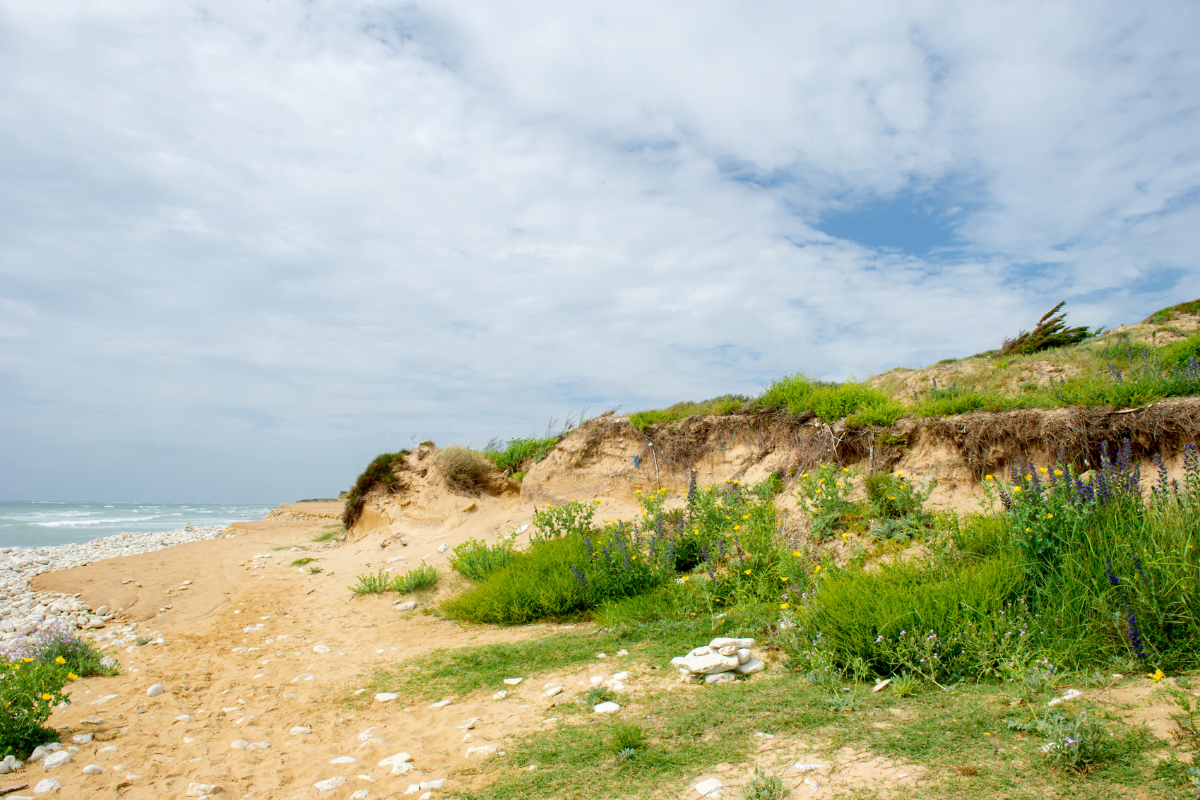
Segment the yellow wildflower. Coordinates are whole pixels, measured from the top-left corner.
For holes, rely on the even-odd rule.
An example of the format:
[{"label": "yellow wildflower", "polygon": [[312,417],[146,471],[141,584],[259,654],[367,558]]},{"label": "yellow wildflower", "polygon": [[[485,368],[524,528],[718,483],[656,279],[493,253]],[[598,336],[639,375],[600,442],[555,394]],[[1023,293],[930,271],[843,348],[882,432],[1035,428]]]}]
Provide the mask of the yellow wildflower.
[{"label": "yellow wildflower", "polygon": [[57,656],[59,657],[56,657],[55,662],[60,665],[64,665],[66,663],[65,659],[61,656]]},{"label": "yellow wildflower", "polygon": [[849,468],[844,467],[843,470],[844,473],[848,473],[850,472]]},{"label": "yellow wildflower", "polygon": [[904,477],[904,474],[906,474],[902,471],[898,471],[897,474],[900,477]]},{"label": "yellow wildflower", "polygon": [[47,701],[49,701],[53,699],[52,695],[47,693],[43,693],[40,698]]},{"label": "yellow wildflower", "polygon": [[741,526],[739,525],[735,525],[734,528],[735,531],[739,531]]},{"label": "yellow wildflower", "polygon": [[752,570],[748,569],[744,571],[744,574],[749,575],[752,573]]},{"label": "yellow wildflower", "polygon": [[1042,467],[1038,469],[1039,472],[1043,474],[1047,474],[1048,472],[1048,468],[1044,467]]},{"label": "yellow wildflower", "polygon": [[1051,519],[1053,518],[1053,514],[1047,514],[1046,519]]},{"label": "yellow wildflower", "polygon": [[820,484],[824,484],[825,482],[825,478],[820,478],[818,482]]},{"label": "yellow wildflower", "polygon": [[844,486],[843,482],[839,481],[835,484],[838,485],[836,486],[840,488]]},{"label": "yellow wildflower", "polygon": [[744,516],[743,514],[743,519],[747,519],[746,520],[750,519],[750,515],[749,514],[745,514]]},{"label": "yellow wildflower", "polygon": [[74,681],[78,680],[78,676],[71,672],[68,672],[68,677],[67,675],[68,680]]},{"label": "yellow wildflower", "polygon": [[793,556],[796,557],[801,557],[801,555],[802,555],[800,551],[796,550],[797,551],[793,551]]},{"label": "yellow wildflower", "polygon": [[807,478],[809,477],[809,473],[807,472],[806,472],[801,475],[802,478]]},{"label": "yellow wildflower", "polygon": [[784,603],[780,604],[780,610],[786,610],[790,607],[788,603]]},{"label": "yellow wildflower", "polygon": [[1061,476],[1064,474],[1062,470],[1058,469],[1054,469],[1054,474],[1057,476]]},{"label": "yellow wildflower", "polygon": [[1165,676],[1161,669],[1156,669],[1154,673],[1149,673],[1147,677],[1152,679],[1156,684],[1165,678]]},{"label": "yellow wildflower", "polygon": [[814,572],[818,572],[821,570],[821,566],[819,565],[815,567]]},{"label": "yellow wildflower", "polygon": [[1015,486],[1012,488],[1013,494],[1018,493],[1022,490],[1020,486]]},{"label": "yellow wildflower", "polygon": [[994,481],[994,475],[990,474],[986,476],[986,480],[992,481],[993,479]]},{"label": "yellow wildflower", "polygon": [[1027,527],[1025,530],[1027,532],[1032,532],[1032,529]]},{"label": "yellow wildflower", "polygon": [[31,657],[25,657],[27,658],[23,658],[23,662],[26,663],[30,663],[34,661],[35,660]]},{"label": "yellow wildflower", "polygon": [[789,579],[785,576],[780,576],[780,580],[785,582]]},{"label": "yellow wildflower", "polygon": [[887,499],[890,500],[894,500],[896,499],[895,496],[888,496]]}]

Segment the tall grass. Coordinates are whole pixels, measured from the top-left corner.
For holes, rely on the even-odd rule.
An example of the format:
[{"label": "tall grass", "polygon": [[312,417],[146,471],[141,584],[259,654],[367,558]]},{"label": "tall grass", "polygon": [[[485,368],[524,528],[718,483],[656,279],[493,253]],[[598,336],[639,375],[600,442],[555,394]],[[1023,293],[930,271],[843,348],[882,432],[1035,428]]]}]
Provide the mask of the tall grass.
[{"label": "tall grass", "polygon": [[643,430],[655,424],[674,422],[691,416],[704,415],[725,416],[736,413],[742,409],[750,398],[740,395],[724,395],[700,402],[686,401],[675,404],[665,409],[639,411],[630,416],[630,422],[636,429]]},{"label": "tall grass", "polygon": [[542,461],[564,437],[557,435],[543,438],[517,438],[508,440],[503,450],[485,450],[484,455],[500,469],[507,472],[511,475],[525,471],[531,466]]},{"label": "tall grass", "polygon": [[861,419],[896,419],[902,410],[888,395],[861,382],[834,384],[816,381],[800,373],[775,380],[755,402],[762,407],[784,409],[793,415],[811,411],[823,422],[830,423],[856,414]]}]

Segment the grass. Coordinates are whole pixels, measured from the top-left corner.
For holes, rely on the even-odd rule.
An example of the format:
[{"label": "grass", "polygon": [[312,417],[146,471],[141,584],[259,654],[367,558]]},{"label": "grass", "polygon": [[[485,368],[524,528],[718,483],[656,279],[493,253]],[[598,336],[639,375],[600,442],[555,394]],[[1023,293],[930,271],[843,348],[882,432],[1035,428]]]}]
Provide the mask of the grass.
[{"label": "grass", "polygon": [[349,589],[356,595],[381,594],[387,592],[406,594],[434,586],[440,580],[440,575],[435,567],[424,564],[402,576],[392,576],[382,567],[376,572],[357,576],[358,583]]},{"label": "grass", "polygon": [[342,539],[345,533],[345,529],[341,526],[329,526],[311,540],[316,543],[325,543]]},{"label": "grass", "polygon": [[687,401],[677,403],[665,409],[639,411],[630,415],[630,422],[636,429],[643,430],[655,424],[674,422],[691,416],[702,415],[726,416],[736,413],[744,407],[749,398],[741,395],[724,395],[699,402]]},{"label": "grass", "polygon": [[469,580],[481,581],[497,570],[507,566],[514,558],[515,548],[511,539],[498,541],[494,546],[480,540],[471,539],[455,547],[448,560],[451,567]]},{"label": "grass", "polygon": [[396,462],[401,461],[410,451],[402,450],[397,452],[381,454],[371,461],[363,472],[359,475],[346,500],[342,521],[345,528],[351,528],[361,515],[366,495],[377,486],[387,486],[397,481],[393,468]]},{"label": "grass", "polygon": [[503,450],[485,450],[483,454],[500,469],[516,479],[517,474],[523,474],[534,464],[541,462],[554,448],[564,436],[559,435],[542,438],[533,437],[527,438],[519,438],[508,440]]},{"label": "grass", "polygon": [[448,484],[454,489],[466,493],[476,493],[486,484],[488,475],[494,466],[486,454],[458,445],[450,445],[437,453],[436,459],[443,471]]},{"label": "grass", "polygon": [[311,557],[305,557],[294,560],[289,566],[296,567],[302,567],[316,562],[318,559]]}]

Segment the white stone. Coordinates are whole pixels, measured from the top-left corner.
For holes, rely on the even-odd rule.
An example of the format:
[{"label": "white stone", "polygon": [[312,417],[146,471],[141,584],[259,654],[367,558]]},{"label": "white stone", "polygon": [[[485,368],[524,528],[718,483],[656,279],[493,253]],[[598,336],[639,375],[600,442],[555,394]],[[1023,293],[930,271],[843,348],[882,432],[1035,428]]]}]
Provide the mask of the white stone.
[{"label": "white stone", "polygon": [[213,784],[206,784],[198,782],[190,782],[186,791],[186,796],[191,797],[202,797],[220,792],[220,786]]},{"label": "white stone", "polygon": [[412,760],[412,756],[406,752],[401,752],[380,761],[377,766],[384,767],[390,767],[390,773],[393,775],[402,775],[413,769]]},{"label": "white stone", "polygon": [[1052,707],[1064,702],[1070,701],[1082,696],[1084,692],[1074,689],[1068,689],[1062,696],[1054,698],[1048,702],[1048,706]]},{"label": "white stone", "polygon": [[306,735],[311,734],[311,727],[307,726],[295,726],[290,729],[290,735]]},{"label": "white stone", "polygon": [[421,782],[420,787],[421,791],[438,789],[442,788],[446,778],[440,778]]},{"label": "white stone", "polygon": [[95,775],[103,773],[103,767],[99,765],[92,764],[84,767],[82,771],[84,774]]},{"label": "white stone", "polygon": [[518,685],[525,679],[522,677],[517,677],[515,678],[507,678],[503,680],[506,685],[514,686]]},{"label": "white stone", "polygon": [[375,700],[379,702],[389,702],[397,699],[400,695],[397,693],[389,693],[385,692],[375,694]]},{"label": "white stone", "polygon": [[415,610],[417,603],[413,600],[403,602],[393,605],[393,609],[398,612],[406,612]]},{"label": "white stone", "polygon": [[708,646],[712,648],[718,648],[731,645],[740,648],[753,648],[756,641],[752,638],[735,638],[719,637],[713,639]]},{"label": "white stone", "polygon": [[187,714],[176,716],[175,720],[181,722],[187,723],[188,722],[192,722],[193,718]]},{"label": "white stone", "polygon": [[453,702],[452,699],[444,699],[434,703],[430,705],[430,708],[443,708],[449,705]]},{"label": "white stone", "polygon": [[506,698],[509,693],[505,690],[501,690],[493,694],[493,700],[502,700]]},{"label": "white stone", "polygon": [[331,760],[330,763],[336,765],[357,763],[357,759],[352,756],[340,756]]},{"label": "white stone", "polygon": [[163,694],[165,690],[162,684],[155,684],[148,688],[146,693],[148,697],[155,697]]},{"label": "white stone", "polygon": [[748,662],[752,656],[752,651],[748,648],[739,648],[736,652],[740,664],[744,664]]},{"label": "white stone", "polygon": [[66,750],[62,750],[49,754],[43,760],[44,770],[49,771],[63,765],[71,762],[72,758],[72,754]]},{"label": "white stone", "polygon": [[244,739],[236,739],[230,743],[230,748],[244,751],[248,749],[249,745],[248,741]]},{"label": "white stone", "polygon": [[470,730],[474,728],[478,722],[478,718],[471,718],[456,727],[460,730]]},{"label": "white stone", "polygon": [[88,732],[86,733],[77,734],[72,737],[72,741],[76,744],[86,744],[92,742],[94,738],[94,733]]},{"label": "white stone", "polygon": [[465,755],[469,759],[485,759],[493,755],[497,752],[497,748],[491,745],[484,745],[468,748]]},{"label": "white stone", "polygon": [[723,786],[722,782],[716,778],[711,778],[695,784],[695,788],[701,797],[712,797],[719,796],[719,791]]},{"label": "white stone", "polygon": [[713,648],[708,646],[701,646],[694,649],[688,653],[688,657],[696,657],[709,655],[714,652]]},{"label": "white stone", "polygon": [[593,709],[594,713],[613,713],[620,710],[620,705],[612,701],[608,702],[605,702],[595,705]]},{"label": "white stone", "polygon": [[370,794],[368,790],[358,790],[350,795],[351,800],[366,800]]},{"label": "white stone", "polygon": [[324,780],[318,781],[313,785],[321,792],[327,792],[334,791],[345,783],[345,779],[339,776],[335,776]]},{"label": "white stone", "polygon": [[737,677],[730,672],[722,672],[722,673],[705,674],[705,683],[711,685],[716,685],[735,682]]},{"label": "white stone", "polygon": [[555,696],[559,694],[563,691],[563,687],[560,685],[556,686],[552,686],[544,692],[544,697],[551,697]]},{"label": "white stone", "polygon": [[61,788],[62,784],[57,780],[52,778],[48,778],[42,780],[36,784],[33,791],[36,794],[46,793]]},{"label": "white stone", "polygon": [[760,659],[752,658],[746,662],[737,666],[736,670],[739,674],[746,675],[751,675],[763,671],[766,667]]},{"label": "white stone", "polygon": [[713,653],[708,655],[690,656],[685,659],[684,667],[695,673],[702,674],[711,674],[725,672],[738,668],[739,664],[736,656],[731,657]]},{"label": "white stone", "polygon": [[718,653],[724,656],[736,656],[739,649],[731,645],[727,645],[719,648],[717,650]]},{"label": "white stone", "polygon": [[605,685],[613,691],[618,692],[624,691],[624,683],[621,681],[613,679],[608,681]]},{"label": "white stone", "polygon": [[325,654],[331,652],[331,648],[327,646],[323,645],[316,645],[311,649],[316,653],[321,654]]},{"label": "white stone", "polygon": [[628,650],[626,649],[619,649],[616,654],[617,656],[621,656],[628,655]]},{"label": "white stone", "polygon": [[614,674],[613,676],[613,680],[620,681],[627,681],[630,677],[630,673],[626,671],[622,671]]},{"label": "white stone", "polygon": [[449,543],[444,543],[438,546],[438,553],[445,553],[449,548]]}]

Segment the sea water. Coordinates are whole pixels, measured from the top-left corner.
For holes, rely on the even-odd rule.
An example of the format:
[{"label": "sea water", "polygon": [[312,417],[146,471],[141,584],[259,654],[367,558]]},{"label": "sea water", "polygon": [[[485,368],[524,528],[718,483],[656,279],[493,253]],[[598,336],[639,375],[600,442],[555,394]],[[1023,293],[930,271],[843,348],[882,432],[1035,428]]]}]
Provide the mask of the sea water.
[{"label": "sea water", "polygon": [[154,503],[47,502],[22,502],[0,501],[0,547],[37,547],[80,543],[123,532],[140,533],[166,532],[192,526],[224,526],[233,522],[262,519],[274,506],[265,504],[176,504]]}]

